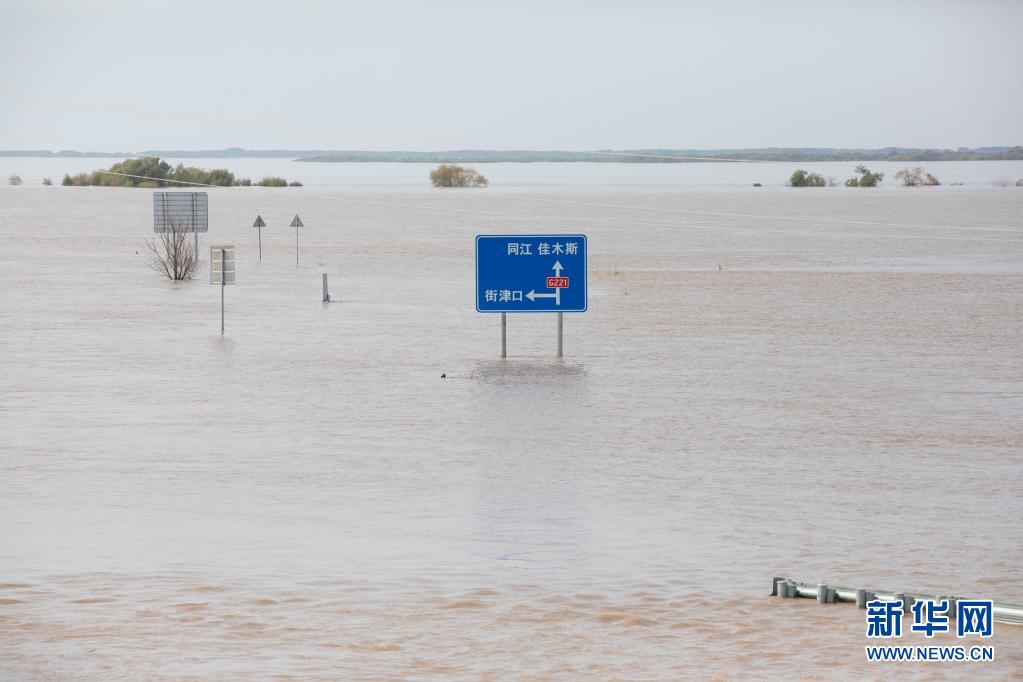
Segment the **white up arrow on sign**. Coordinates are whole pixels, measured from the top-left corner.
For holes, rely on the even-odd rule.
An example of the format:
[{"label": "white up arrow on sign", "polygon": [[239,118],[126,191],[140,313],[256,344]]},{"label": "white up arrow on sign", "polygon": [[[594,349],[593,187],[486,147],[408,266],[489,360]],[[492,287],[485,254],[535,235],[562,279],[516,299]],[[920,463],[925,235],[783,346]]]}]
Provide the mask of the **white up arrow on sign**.
[{"label": "white up arrow on sign", "polygon": [[[541,293],[539,294],[532,290],[526,294],[526,298],[532,301],[539,298],[555,298],[555,305],[560,305],[560,287],[555,288],[555,293]],[[556,277],[560,277],[563,267],[557,259],[552,268],[554,271]]]}]

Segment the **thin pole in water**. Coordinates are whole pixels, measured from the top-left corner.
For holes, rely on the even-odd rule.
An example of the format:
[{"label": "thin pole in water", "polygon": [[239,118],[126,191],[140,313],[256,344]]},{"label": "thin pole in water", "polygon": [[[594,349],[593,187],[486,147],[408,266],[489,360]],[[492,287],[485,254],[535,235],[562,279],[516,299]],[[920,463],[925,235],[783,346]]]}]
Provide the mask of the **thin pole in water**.
[{"label": "thin pole in water", "polygon": [[224,294],[226,279],[226,253],[225,249],[221,249],[221,328],[221,335],[224,336]]},{"label": "thin pole in water", "polygon": [[261,227],[258,227],[258,233],[259,255],[259,261],[261,261],[262,254],[261,245]]},{"label": "thin pole in water", "polygon": [[506,313],[501,311],[501,349],[500,358],[507,358],[506,347]]},{"label": "thin pole in water", "polygon": [[305,227],[301,220],[299,216],[296,214],[292,221],[290,226],[296,229],[296,267],[299,263],[299,228]]},{"label": "thin pole in water", "polygon": [[563,358],[563,313],[558,311],[557,316],[557,358]]}]

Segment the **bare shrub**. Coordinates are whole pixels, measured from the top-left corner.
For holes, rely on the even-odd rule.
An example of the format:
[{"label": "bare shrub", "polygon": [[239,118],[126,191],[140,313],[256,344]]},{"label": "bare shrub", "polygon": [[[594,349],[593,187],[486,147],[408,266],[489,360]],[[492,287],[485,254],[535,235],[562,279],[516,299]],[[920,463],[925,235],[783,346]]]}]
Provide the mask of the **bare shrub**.
[{"label": "bare shrub", "polygon": [[1016,181],[1015,185],[1018,187],[1023,187],[1023,179],[1020,179]]},{"label": "bare shrub", "polygon": [[198,270],[198,258],[193,247],[193,231],[187,230],[185,222],[172,222],[169,231],[159,233],[157,237],[151,240],[145,240],[148,251],[146,262],[155,271],[172,280],[185,280],[192,279]]},{"label": "bare shrub", "polygon": [[923,167],[915,167],[910,169],[908,168],[900,170],[895,175],[896,179],[901,180],[904,186],[920,186],[923,182]]},{"label": "bare shrub", "polygon": [[19,175],[13,174],[9,176],[8,181],[10,185],[14,186],[23,185],[23,180]]},{"label": "bare shrub", "polygon": [[1002,187],[1009,187],[1012,183],[1011,179],[1007,177],[1001,177],[993,180],[991,185]]},{"label": "bare shrub", "polygon": [[930,173],[926,173],[922,167],[915,167],[901,170],[897,172],[895,177],[902,182],[904,186],[919,186],[923,185],[930,186],[937,186],[941,184],[939,180]]},{"label": "bare shrub", "polygon": [[45,186],[52,186],[52,183],[53,184],[51,179],[47,177],[48,178],[43,178],[42,183]]}]

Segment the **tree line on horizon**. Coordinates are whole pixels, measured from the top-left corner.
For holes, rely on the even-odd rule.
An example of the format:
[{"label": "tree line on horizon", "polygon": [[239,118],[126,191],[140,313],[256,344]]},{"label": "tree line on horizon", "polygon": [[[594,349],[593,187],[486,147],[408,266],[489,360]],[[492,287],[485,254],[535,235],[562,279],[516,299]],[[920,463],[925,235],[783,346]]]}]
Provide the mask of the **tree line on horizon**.
[{"label": "tree line on horizon", "polygon": [[[1023,146],[1016,146],[945,149],[890,147],[874,149],[832,148],[780,148],[776,147],[731,149],[673,149],[669,148],[581,151],[502,150],[388,151],[330,150],[248,150],[237,148],[214,150],[173,150],[133,152],[120,152],[25,150],[0,150],[0,156],[45,157],[93,157],[114,158],[118,157],[199,158],[288,158],[308,162],[389,162],[434,163],[551,162],[699,163],[723,158],[754,161],[800,162],[847,161],[861,162],[874,161],[910,162],[980,160],[1023,160]],[[672,156],[702,157],[698,158],[669,158]]]}]

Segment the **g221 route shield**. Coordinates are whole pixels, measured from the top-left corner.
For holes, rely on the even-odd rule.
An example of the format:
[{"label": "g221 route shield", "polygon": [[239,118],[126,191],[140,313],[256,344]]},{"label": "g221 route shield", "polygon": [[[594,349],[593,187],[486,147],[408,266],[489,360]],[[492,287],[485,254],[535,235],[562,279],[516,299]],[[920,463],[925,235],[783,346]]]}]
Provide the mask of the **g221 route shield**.
[{"label": "g221 route shield", "polygon": [[585,312],[587,308],[587,238],[581,234],[551,234],[547,235],[476,235],[476,308],[478,312]]}]

